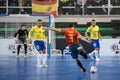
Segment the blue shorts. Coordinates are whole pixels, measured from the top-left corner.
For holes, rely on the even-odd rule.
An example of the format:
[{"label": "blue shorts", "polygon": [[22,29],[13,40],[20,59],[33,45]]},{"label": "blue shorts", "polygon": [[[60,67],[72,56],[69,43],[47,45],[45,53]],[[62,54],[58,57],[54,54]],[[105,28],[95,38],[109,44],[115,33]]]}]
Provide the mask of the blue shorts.
[{"label": "blue shorts", "polygon": [[44,43],[44,41],[42,41],[36,40],[35,42],[34,40],[35,49],[36,47],[37,51],[43,50],[47,48],[46,47]]},{"label": "blue shorts", "polygon": [[92,44],[94,48],[100,48],[99,39],[97,40],[93,40],[92,38]]},{"label": "blue shorts", "polygon": [[[75,44],[71,46],[69,46],[69,49],[71,53],[71,55],[73,59],[77,59],[79,54],[80,54],[80,51],[77,50],[78,47],[80,47],[80,44]],[[84,49],[83,48],[83,50],[84,50]]]}]

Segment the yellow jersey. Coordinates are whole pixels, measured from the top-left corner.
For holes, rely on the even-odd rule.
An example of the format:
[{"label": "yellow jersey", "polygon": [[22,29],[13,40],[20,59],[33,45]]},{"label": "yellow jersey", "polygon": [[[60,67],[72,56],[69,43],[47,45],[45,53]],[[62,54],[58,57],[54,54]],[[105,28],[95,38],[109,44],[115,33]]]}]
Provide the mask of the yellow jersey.
[{"label": "yellow jersey", "polygon": [[90,39],[95,39],[95,40],[99,39],[99,26],[95,25],[94,28],[92,24],[89,28],[88,26],[87,32],[91,33],[90,34]]},{"label": "yellow jersey", "polygon": [[29,32],[28,37],[31,38],[33,32],[34,38],[34,40],[46,40],[45,37],[46,39],[45,34],[45,29],[44,31],[43,26],[39,27],[37,25],[33,26]]}]

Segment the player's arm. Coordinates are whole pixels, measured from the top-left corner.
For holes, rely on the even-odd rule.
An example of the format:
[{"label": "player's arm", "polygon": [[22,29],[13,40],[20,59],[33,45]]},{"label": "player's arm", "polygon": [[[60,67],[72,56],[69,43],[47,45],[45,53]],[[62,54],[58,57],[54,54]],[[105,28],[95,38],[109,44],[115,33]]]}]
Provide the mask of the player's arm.
[{"label": "player's arm", "polygon": [[80,34],[78,37],[79,38],[82,40],[87,42],[88,43],[92,43]]},{"label": "player's arm", "polygon": [[61,29],[54,28],[50,28],[44,27],[44,29],[49,30],[50,30],[61,33]]},{"label": "player's arm", "polygon": [[16,37],[19,32],[19,29],[14,35],[14,40],[16,41],[17,40]]},{"label": "player's arm", "polygon": [[90,30],[90,26],[86,31],[85,34],[86,38],[89,39],[90,39],[88,33],[89,35]]},{"label": "player's arm", "polygon": [[98,33],[99,39],[103,40],[102,39],[102,37],[99,31]]},{"label": "player's arm", "polygon": [[34,30],[34,28],[32,27],[28,34],[28,38],[30,43],[32,43],[32,37],[31,39],[32,35],[32,34]]},{"label": "player's arm", "polygon": [[26,34],[28,37],[28,33],[29,33],[27,29],[26,30]]},{"label": "player's arm", "polygon": [[43,39],[45,44],[47,44],[45,33],[44,31],[43,35]]},{"label": "player's arm", "polygon": [[89,38],[88,33],[86,30],[85,34],[86,38]]}]

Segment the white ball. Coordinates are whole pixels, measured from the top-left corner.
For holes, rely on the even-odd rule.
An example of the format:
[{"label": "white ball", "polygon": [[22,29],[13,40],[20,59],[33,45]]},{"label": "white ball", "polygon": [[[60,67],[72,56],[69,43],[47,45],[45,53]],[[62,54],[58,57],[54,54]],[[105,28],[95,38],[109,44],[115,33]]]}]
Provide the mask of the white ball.
[{"label": "white ball", "polygon": [[93,65],[90,69],[91,74],[92,73],[95,73],[97,70],[98,69],[94,66]]}]

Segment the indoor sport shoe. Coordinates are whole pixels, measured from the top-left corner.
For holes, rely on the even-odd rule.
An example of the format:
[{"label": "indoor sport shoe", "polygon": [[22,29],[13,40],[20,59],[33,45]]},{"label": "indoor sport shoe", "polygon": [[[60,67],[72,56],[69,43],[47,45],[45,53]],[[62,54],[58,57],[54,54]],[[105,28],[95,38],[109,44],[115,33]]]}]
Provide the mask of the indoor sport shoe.
[{"label": "indoor sport shoe", "polygon": [[99,62],[101,60],[98,58],[96,58],[96,61]]},{"label": "indoor sport shoe", "polygon": [[81,68],[81,71],[85,73],[86,73],[86,69],[85,68]]},{"label": "indoor sport shoe", "polygon": [[25,54],[24,57],[27,58],[27,54]]},{"label": "indoor sport shoe", "polygon": [[42,66],[44,67],[42,68],[47,68],[49,66],[46,64]]},{"label": "indoor sport shoe", "polygon": [[19,58],[19,55],[17,55],[17,58]]},{"label": "indoor sport shoe", "polygon": [[43,67],[43,65],[37,64],[36,67],[41,68]]}]

